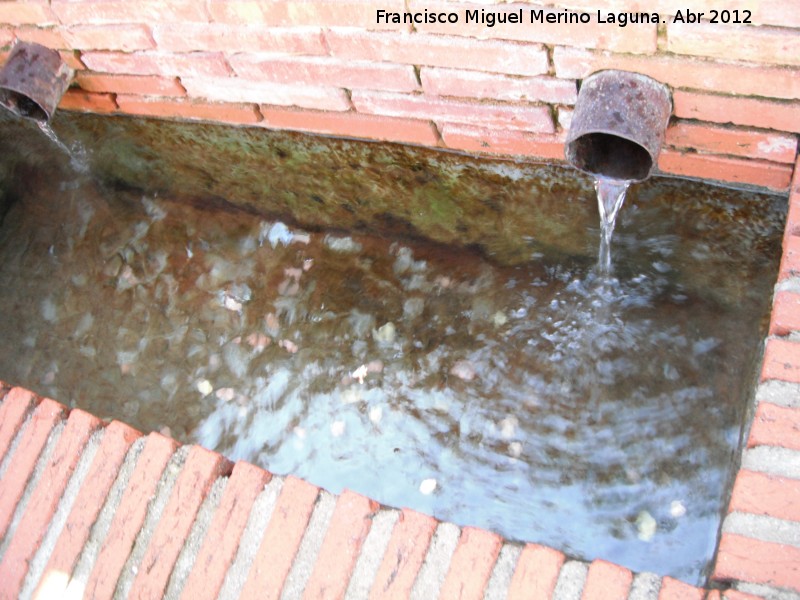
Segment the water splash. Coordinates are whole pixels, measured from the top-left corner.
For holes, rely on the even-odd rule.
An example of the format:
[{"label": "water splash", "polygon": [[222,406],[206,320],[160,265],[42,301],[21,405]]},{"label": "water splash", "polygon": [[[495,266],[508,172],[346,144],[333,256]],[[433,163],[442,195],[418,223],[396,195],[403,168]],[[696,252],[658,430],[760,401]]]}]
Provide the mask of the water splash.
[{"label": "water splash", "polygon": [[46,121],[36,121],[37,125],[47,138],[51,140],[57,147],[70,157],[70,163],[73,169],[82,174],[88,173],[89,169],[88,159],[86,150],[80,142],[75,142],[72,148],[68,147],[58,136]]},{"label": "water splash", "polygon": [[611,244],[617,216],[625,198],[627,190],[632,181],[609,178],[600,175],[595,180],[595,185],[601,222],[601,236],[598,257],[598,272],[601,277],[608,277],[612,274],[611,251]]}]

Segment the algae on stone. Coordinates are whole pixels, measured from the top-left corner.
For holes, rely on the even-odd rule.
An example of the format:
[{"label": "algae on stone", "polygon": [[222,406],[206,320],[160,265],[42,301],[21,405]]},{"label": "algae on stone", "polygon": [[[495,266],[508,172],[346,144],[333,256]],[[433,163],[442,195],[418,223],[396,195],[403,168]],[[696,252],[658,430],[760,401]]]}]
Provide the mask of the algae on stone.
[{"label": "algae on stone", "polygon": [[[568,167],[472,157],[450,152],[393,144],[331,138],[262,128],[60,112],[53,118],[52,127],[68,146],[79,142],[88,151],[92,175],[101,185],[137,190],[171,199],[238,208],[310,230],[337,230],[411,238],[478,250],[499,266],[522,265],[546,256],[589,262],[596,260],[598,221],[595,195],[590,178]],[[613,253],[625,257],[618,268],[634,271],[643,268],[636,253],[625,253],[627,222],[636,223],[638,237],[649,237],[655,245],[663,235],[703,236],[712,245],[720,243],[725,247],[683,260],[720,261],[720,269],[731,257],[748,255],[753,249],[776,253],[774,232],[783,226],[785,203],[783,197],[725,190],[705,184],[656,177],[631,187],[619,218],[620,226]],[[67,158],[32,123],[1,114],[0,169],[3,199],[13,198],[30,177],[54,176],[66,181],[76,178]],[[733,278],[680,282],[697,293],[737,298],[749,291],[738,288]],[[661,205],[684,215],[680,231],[665,230],[663,223],[642,216]],[[731,242],[730,225],[745,218],[749,222],[749,237]],[[665,273],[666,277],[684,278],[685,274]]]}]

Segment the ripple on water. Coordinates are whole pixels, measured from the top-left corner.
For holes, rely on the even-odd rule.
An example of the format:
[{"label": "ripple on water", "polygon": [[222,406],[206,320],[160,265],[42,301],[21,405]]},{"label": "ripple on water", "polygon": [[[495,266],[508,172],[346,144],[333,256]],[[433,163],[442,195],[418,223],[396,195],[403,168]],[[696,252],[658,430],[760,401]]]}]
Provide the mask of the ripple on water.
[{"label": "ripple on water", "polygon": [[[599,557],[697,583],[711,555],[757,353],[777,256],[763,238],[779,243],[781,219],[756,218],[757,234],[743,222],[724,237],[704,225],[702,211],[680,203],[633,200],[619,216],[614,277],[598,275],[587,261],[538,254],[528,265],[501,268],[471,251],[358,235],[311,233],[241,213],[202,209],[125,193],[101,196],[90,187],[61,192],[56,203],[44,188],[13,206],[0,230],[0,298],[6,314],[0,327],[0,377],[104,416],[122,418],[146,431],[167,428],[179,439],[204,444],[237,459],[251,460],[277,473],[293,473],[336,492],[347,486],[389,505],[413,507],[457,523],[487,527],[513,539],[546,543],[587,559]],[[716,189],[710,204],[720,210],[725,201]],[[595,245],[598,231],[587,231],[586,246]],[[663,193],[678,194],[666,181]]]}]

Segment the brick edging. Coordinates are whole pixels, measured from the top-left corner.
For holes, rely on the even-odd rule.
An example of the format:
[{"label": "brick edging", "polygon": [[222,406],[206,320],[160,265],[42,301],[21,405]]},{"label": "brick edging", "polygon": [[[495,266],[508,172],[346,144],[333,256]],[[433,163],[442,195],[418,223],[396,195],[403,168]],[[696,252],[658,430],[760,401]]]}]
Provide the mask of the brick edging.
[{"label": "brick edging", "polygon": [[783,250],[759,384],[755,394],[755,407],[732,492],[727,515],[723,521],[721,538],[712,579],[741,590],[767,596],[778,595],[782,589],[800,593],[800,546],[790,532],[800,532],[800,446],[800,345],[797,335],[800,331],[800,307],[794,291],[800,289],[800,275],[796,251],[800,236],[800,158],[794,170],[789,199],[789,207],[783,243]]},{"label": "brick edging", "polygon": [[[290,580],[307,597],[345,597],[347,590],[370,590],[369,598],[456,597],[558,598],[577,592],[584,598],[728,598],[742,600],[767,577],[770,588],[757,588],[766,595],[781,587],[800,592],[800,549],[724,533],[713,579],[741,588],[727,591],[704,590],[667,577],[636,573],[600,559],[589,564],[571,560],[559,551],[536,544],[513,544],[488,531],[438,522],[414,511],[387,508],[348,490],[336,498],[294,477],[277,477],[245,462],[232,467],[224,457],[196,446],[187,446],[176,463],[178,444],[155,432],[144,437],[119,422],[105,424],[88,414],[1,384],[0,424],[13,415],[25,415],[15,435],[19,439],[1,449],[0,464],[25,465],[4,471],[0,479],[0,494],[13,493],[17,503],[0,503],[0,518],[12,526],[0,544],[0,572],[4,577],[0,598],[15,598],[21,593],[64,591],[70,585],[69,576],[89,546],[89,533],[105,504],[113,503],[114,515],[103,532],[92,531],[92,543],[101,545],[93,556],[86,590],[105,597],[121,589],[121,566],[130,563],[132,547],[141,544],[143,523],[152,519],[154,497],[167,477],[169,494],[137,563],[129,564],[133,579],[123,586],[137,597],[161,598],[168,586],[185,597],[215,597],[223,585],[241,598],[280,597],[280,588]],[[800,493],[800,484],[781,486],[783,479],[745,469],[740,472],[730,509],[736,511],[758,510],[785,519],[797,519],[799,514],[749,482],[754,477],[768,478],[781,492]],[[57,474],[65,459],[74,466],[88,450],[87,439],[92,435],[97,448],[76,495],[64,496],[72,471]],[[206,503],[213,487],[223,490],[203,531],[191,534],[201,541],[196,548],[186,546],[201,504]],[[125,461],[136,461],[120,499],[107,499]],[[256,525],[253,508],[264,494],[273,494],[267,521]],[[301,572],[294,564],[303,538],[317,537],[311,555],[305,550]],[[44,462],[24,458],[44,438],[51,447]],[[329,507],[324,518],[312,518],[325,498]],[[190,567],[185,574],[174,568],[179,554]],[[242,550],[245,536],[259,540],[258,547]],[[238,583],[229,581],[235,562],[240,571]],[[45,534],[56,541],[40,545]]]}]

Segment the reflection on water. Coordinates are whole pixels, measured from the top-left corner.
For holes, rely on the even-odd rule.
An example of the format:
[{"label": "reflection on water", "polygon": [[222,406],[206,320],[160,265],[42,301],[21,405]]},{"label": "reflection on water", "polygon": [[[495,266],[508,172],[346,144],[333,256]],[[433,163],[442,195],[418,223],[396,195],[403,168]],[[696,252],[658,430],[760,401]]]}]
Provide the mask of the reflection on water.
[{"label": "reflection on water", "polygon": [[[541,542],[586,559],[599,557],[697,583],[711,555],[737,445],[775,265],[782,216],[773,198],[758,199],[761,214],[723,239],[705,229],[703,211],[725,214],[741,209],[723,190],[689,186],[691,194],[708,193],[707,204],[693,204],[674,182],[662,182],[654,193],[681,199],[671,204],[632,200],[623,212],[615,248],[617,278],[595,279],[591,262],[536,255],[526,266],[500,268],[470,251],[336,232],[309,232],[238,212],[196,208],[129,193],[98,194],[92,187],[31,182],[33,190],[10,209],[0,230],[0,378],[106,417],[120,418],[146,431],[163,429],[182,441],[202,443],[235,459],[247,459],[280,474],[293,473],[336,492],[347,487],[394,506],[409,506],[447,520],[489,528],[511,539]],[[586,231],[586,246],[596,245],[598,231]]]}]

